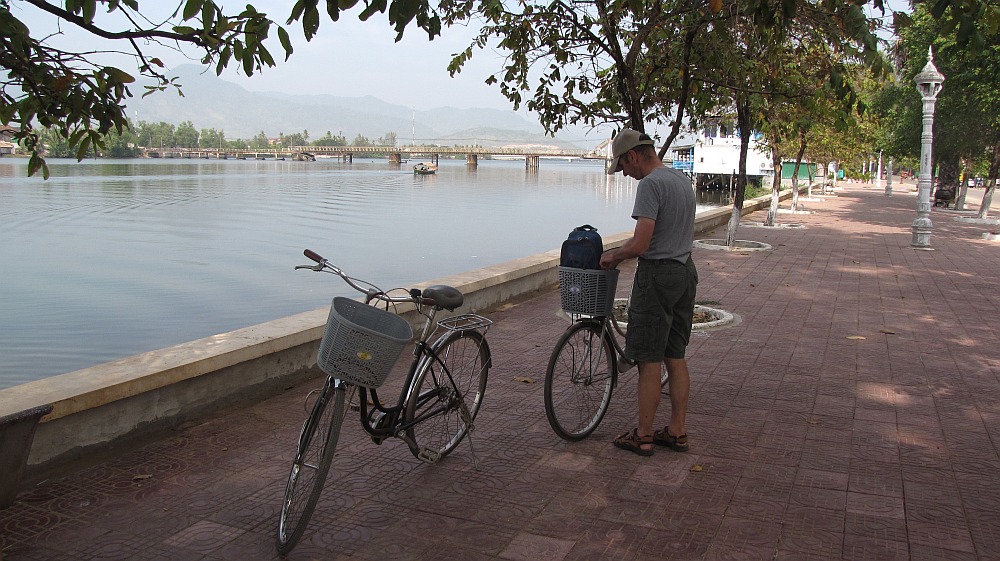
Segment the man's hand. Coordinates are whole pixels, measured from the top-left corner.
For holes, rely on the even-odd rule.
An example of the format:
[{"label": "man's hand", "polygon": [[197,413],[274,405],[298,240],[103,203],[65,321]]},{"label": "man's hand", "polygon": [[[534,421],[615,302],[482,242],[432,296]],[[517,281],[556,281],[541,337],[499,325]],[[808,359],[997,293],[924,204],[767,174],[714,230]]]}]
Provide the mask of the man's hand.
[{"label": "man's hand", "polygon": [[611,249],[602,253],[599,264],[602,270],[606,270],[615,269],[622,260],[615,258],[615,250]]}]

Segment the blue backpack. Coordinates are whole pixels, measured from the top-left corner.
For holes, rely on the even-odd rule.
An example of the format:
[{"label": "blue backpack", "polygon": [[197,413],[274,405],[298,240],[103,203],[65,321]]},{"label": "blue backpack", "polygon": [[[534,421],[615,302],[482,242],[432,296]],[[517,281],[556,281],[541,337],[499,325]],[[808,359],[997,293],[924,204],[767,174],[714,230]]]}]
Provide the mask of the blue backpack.
[{"label": "blue backpack", "polygon": [[573,229],[561,247],[560,266],[581,269],[600,269],[599,261],[603,250],[603,242],[601,237],[593,226],[587,224]]}]

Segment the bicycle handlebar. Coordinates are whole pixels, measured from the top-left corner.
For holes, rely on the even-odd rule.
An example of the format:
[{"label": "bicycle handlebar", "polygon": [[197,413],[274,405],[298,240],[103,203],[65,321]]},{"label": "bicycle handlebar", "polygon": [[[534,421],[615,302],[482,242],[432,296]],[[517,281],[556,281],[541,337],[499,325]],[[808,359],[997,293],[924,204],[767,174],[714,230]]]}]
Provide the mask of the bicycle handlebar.
[{"label": "bicycle handlebar", "polygon": [[309,249],[304,249],[304,255],[317,263],[321,263],[326,260],[321,256],[313,251]]},{"label": "bicycle handlebar", "polygon": [[[427,305],[435,307],[436,303],[432,298],[423,297],[419,289],[410,289],[407,296],[391,296],[371,283],[355,279],[346,274],[343,270],[332,264],[326,259],[317,253],[309,249],[305,249],[303,253],[306,257],[314,261],[317,265],[304,265],[296,266],[295,269],[308,269],[319,272],[327,272],[338,275],[349,285],[366,296],[366,304],[376,299],[387,303],[413,303],[419,306]],[[361,286],[359,282],[368,286]]]}]

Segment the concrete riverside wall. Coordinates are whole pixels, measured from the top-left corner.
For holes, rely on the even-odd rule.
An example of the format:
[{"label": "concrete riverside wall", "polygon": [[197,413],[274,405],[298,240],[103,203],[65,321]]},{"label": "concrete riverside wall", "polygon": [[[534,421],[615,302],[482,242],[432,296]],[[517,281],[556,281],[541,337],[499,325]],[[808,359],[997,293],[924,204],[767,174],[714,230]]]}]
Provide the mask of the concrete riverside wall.
[{"label": "concrete riverside wall", "polygon": [[[25,481],[38,480],[55,469],[100,452],[113,445],[125,445],[157,432],[204,416],[217,410],[264,399],[304,380],[323,375],[316,365],[316,355],[328,314],[328,307],[55,376],[0,390],[0,417],[51,404],[53,410],[39,421],[28,458]],[[415,285],[416,289],[435,284],[453,285],[465,294],[465,305],[455,313],[488,311],[506,302],[524,298],[556,286],[559,251],[554,250]],[[728,222],[732,210],[729,206],[699,214],[695,230],[704,233]],[[769,206],[770,195],[745,202],[744,214]],[[631,231],[604,237],[606,248],[618,247],[631,236]],[[400,312],[415,326],[420,318],[411,307]],[[781,198],[790,197],[791,191],[784,191]]]}]

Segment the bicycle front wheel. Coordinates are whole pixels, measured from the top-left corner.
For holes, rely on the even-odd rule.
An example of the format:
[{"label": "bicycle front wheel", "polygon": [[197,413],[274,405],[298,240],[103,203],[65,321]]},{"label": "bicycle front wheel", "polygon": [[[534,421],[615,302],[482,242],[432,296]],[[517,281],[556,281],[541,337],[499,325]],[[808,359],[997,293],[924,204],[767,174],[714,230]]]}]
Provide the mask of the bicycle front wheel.
[{"label": "bicycle front wheel", "polygon": [[478,331],[452,331],[433,345],[431,354],[425,357],[416,374],[406,404],[404,420],[412,454],[423,460],[433,462],[451,452],[461,441],[470,429],[482,403],[491,364],[491,353],[485,337]]},{"label": "bicycle front wheel", "polygon": [[614,387],[614,367],[615,351],[599,321],[582,321],[574,324],[562,335],[552,353],[547,368],[544,390],[544,400],[546,415],[551,426],[558,436],[570,441],[582,440],[593,432],[606,414]]},{"label": "bicycle front wheel", "polygon": [[327,380],[301,430],[295,456],[287,482],[280,514],[276,539],[277,550],[283,554],[289,552],[303,535],[321,493],[333,459],[345,413],[345,385],[331,379]]}]

